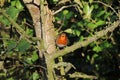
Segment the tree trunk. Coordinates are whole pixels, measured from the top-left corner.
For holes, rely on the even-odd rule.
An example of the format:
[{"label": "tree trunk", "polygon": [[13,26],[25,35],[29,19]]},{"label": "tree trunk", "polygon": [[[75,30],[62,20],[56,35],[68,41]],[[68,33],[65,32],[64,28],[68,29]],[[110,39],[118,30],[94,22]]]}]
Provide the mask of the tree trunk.
[{"label": "tree trunk", "polygon": [[45,59],[47,68],[47,73],[48,71],[47,76],[49,80],[54,80],[53,74],[54,70],[53,71],[54,60],[49,57],[52,56],[53,53],[55,53],[55,48],[56,50],[55,45],[55,35],[54,26],[52,22],[53,22],[53,16],[51,11],[48,7],[47,2],[45,2],[44,1],[45,0],[41,0],[43,1],[42,3],[43,3],[45,4],[41,4],[40,10],[41,8],[41,13],[42,27],[43,35],[44,47],[46,51]]},{"label": "tree trunk", "polygon": [[41,65],[47,69],[47,71],[45,70],[43,70],[44,75],[43,73],[44,80],[54,80],[52,72],[53,72],[53,70],[52,65],[54,64],[54,60],[51,60],[48,56],[48,55],[47,56],[43,54],[45,54],[50,54],[50,57],[54,52],[55,54],[55,40],[54,36],[55,38],[54,26],[52,22],[53,20],[52,12],[51,11],[48,7],[47,2],[44,0],[34,0],[33,3],[34,4],[31,4],[32,0],[23,0],[23,1],[28,9],[31,15],[33,22],[34,28],[36,33],[36,37],[43,40],[42,42],[40,41],[37,42],[37,43],[39,50],[39,54],[41,61]]}]

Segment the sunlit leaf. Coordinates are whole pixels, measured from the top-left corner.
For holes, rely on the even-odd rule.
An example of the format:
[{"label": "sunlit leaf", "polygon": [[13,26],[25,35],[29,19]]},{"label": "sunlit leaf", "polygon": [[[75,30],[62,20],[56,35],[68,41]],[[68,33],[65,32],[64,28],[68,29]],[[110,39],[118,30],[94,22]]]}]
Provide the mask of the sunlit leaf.
[{"label": "sunlit leaf", "polygon": [[90,8],[88,4],[86,2],[83,9],[83,10],[86,15],[89,11],[90,9]]},{"label": "sunlit leaf", "polygon": [[23,10],[24,7],[23,6],[19,0],[17,0],[16,3],[17,10],[18,8],[20,11]]},{"label": "sunlit leaf", "polygon": [[98,25],[96,26],[104,25],[105,23],[105,21],[101,20],[100,20],[94,24]]},{"label": "sunlit leaf", "polygon": [[59,17],[55,17],[56,22],[57,21],[60,21],[60,18]]},{"label": "sunlit leaf", "polygon": [[87,59],[89,62],[90,58],[90,57],[91,56],[87,55]]},{"label": "sunlit leaf", "polygon": [[11,6],[13,6],[13,8],[16,4],[16,0],[12,1],[11,2]]},{"label": "sunlit leaf", "polygon": [[63,32],[69,33],[73,33],[72,29],[68,28],[70,29],[67,29]]},{"label": "sunlit leaf", "polygon": [[96,58],[100,56],[97,54],[95,54],[91,57]]},{"label": "sunlit leaf", "polygon": [[94,46],[93,51],[98,52],[102,51],[102,48],[99,46]]},{"label": "sunlit leaf", "polygon": [[86,19],[91,19],[91,14],[93,10],[94,6],[90,6],[88,5],[90,4],[86,3],[85,2],[83,10],[85,14],[83,17],[84,19],[88,18]]},{"label": "sunlit leaf", "polygon": [[80,36],[80,41],[83,41],[84,40],[84,36]]},{"label": "sunlit leaf", "polygon": [[78,4],[82,9],[83,7],[82,2],[79,0],[74,0],[74,2]]},{"label": "sunlit leaf", "polygon": [[80,36],[81,33],[80,30],[76,29],[74,29],[74,33],[76,36]]},{"label": "sunlit leaf", "polygon": [[15,80],[13,79],[15,78],[11,77],[6,80]]},{"label": "sunlit leaf", "polygon": [[5,18],[7,17],[2,16],[1,21],[4,25],[10,25],[10,22]]},{"label": "sunlit leaf", "polygon": [[64,10],[63,13],[65,15],[69,13],[69,11],[68,10]]},{"label": "sunlit leaf", "polygon": [[33,35],[33,31],[34,30],[30,29],[27,28],[26,30],[26,34],[31,35]]},{"label": "sunlit leaf", "polygon": [[39,78],[40,77],[38,72],[36,70],[33,74],[33,80],[38,80]]},{"label": "sunlit leaf", "polygon": [[33,64],[32,58],[28,57],[25,59],[24,65],[25,64]]},{"label": "sunlit leaf", "polygon": [[91,22],[87,24],[87,27],[90,29],[94,29],[98,26],[97,25]]},{"label": "sunlit leaf", "polygon": [[69,12],[69,14],[65,15],[66,20],[67,19],[70,19],[72,17],[73,13],[74,12]]},{"label": "sunlit leaf", "polygon": [[94,0],[89,0],[90,3],[94,2],[92,1]]},{"label": "sunlit leaf", "polygon": [[57,3],[59,0],[52,0],[53,3]]},{"label": "sunlit leaf", "polygon": [[32,55],[32,60],[33,62],[37,60],[39,57],[37,53],[35,51]]}]

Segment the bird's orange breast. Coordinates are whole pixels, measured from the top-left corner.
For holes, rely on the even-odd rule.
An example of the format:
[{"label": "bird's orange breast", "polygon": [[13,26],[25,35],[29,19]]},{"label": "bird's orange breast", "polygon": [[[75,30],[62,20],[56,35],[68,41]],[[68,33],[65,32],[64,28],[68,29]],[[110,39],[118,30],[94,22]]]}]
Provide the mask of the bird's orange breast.
[{"label": "bird's orange breast", "polygon": [[67,46],[68,42],[68,39],[66,34],[65,33],[61,33],[57,38],[56,40],[56,44],[58,47],[62,47]]}]

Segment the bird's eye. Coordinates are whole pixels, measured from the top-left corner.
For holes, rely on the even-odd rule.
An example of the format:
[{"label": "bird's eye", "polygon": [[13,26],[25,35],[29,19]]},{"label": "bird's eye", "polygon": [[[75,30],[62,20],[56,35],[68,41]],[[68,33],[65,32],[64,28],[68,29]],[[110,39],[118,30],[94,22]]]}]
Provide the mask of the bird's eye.
[{"label": "bird's eye", "polygon": [[63,37],[65,37],[65,35],[60,36]]}]

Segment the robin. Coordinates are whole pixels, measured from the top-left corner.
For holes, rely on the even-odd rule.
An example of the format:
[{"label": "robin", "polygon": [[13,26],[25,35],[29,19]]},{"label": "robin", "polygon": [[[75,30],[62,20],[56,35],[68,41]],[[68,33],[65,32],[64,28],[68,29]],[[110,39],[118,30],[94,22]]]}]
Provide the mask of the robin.
[{"label": "robin", "polygon": [[56,40],[56,44],[59,48],[63,48],[68,45],[69,41],[67,36],[66,33],[62,33],[59,35],[58,36]]}]

